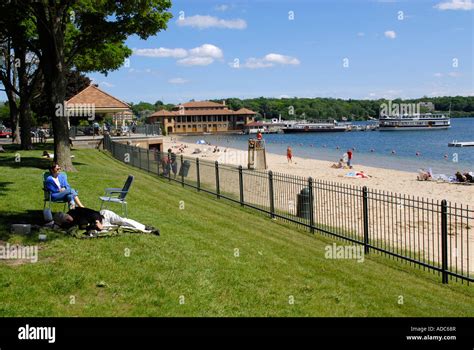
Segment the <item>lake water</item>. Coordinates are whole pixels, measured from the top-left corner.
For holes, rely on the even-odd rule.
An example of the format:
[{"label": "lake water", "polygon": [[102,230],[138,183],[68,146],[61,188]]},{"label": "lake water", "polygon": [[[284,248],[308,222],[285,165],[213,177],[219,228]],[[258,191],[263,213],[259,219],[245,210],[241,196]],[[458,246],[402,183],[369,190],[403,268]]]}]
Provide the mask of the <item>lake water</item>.
[{"label": "lake water", "polygon": [[[279,154],[286,158],[286,148],[291,145],[295,157],[302,157],[322,160],[337,161],[348,148],[355,148],[353,162],[356,164],[408,171],[416,171],[420,168],[427,168],[431,167],[434,173],[452,174],[457,171],[474,171],[474,147],[448,147],[448,143],[454,140],[461,141],[474,141],[474,118],[452,118],[451,123],[451,128],[446,130],[392,131],[365,131],[337,133],[270,134],[264,135],[266,142],[267,152]],[[183,136],[183,141],[194,143],[198,140],[204,139],[214,145],[247,150],[248,135],[200,135],[198,136]]]}]

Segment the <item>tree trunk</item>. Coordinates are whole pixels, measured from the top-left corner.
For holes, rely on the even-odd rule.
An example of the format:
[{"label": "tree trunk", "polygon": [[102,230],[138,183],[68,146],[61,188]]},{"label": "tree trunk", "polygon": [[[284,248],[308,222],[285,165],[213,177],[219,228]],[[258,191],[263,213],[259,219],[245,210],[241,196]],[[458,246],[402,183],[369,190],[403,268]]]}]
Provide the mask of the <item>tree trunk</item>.
[{"label": "tree trunk", "polygon": [[9,106],[10,115],[10,119],[12,127],[12,143],[16,144],[20,144],[20,140],[19,119],[19,114],[15,96],[13,92],[11,90],[5,89],[7,95]]},{"label": "tree trunk", "polygon": [[12,143],[17,144],[21,144],[20,133],[20,127],[18,111],[16,109],[13,116],[11,112],[10,114],[12,122],[13,135],[12,139]]},{"label": "tree trunk", "polygon": [[33,149],[31,137],[31,116],[32,112],[31,111],[30,103],[27,98],[26,100],[20,100],[19,119],[20,129],[21,149],[25,150],[29,150]]},{"label": "tree trunk", "polygon": [[15,56],[19,61],[19,66],[17,69],[18,73],[19,91],[20,95],[19,114],[20,137],[21,141],[21,149],[25,150],[29,150],[33,149],[31,137],[31,102],[30,104],[33,88],[29,84],[29,80],[26,63],[26,50],[21,47],[15,47]]},{"label": "tree trunk", "polygon": [[44,76],[45,86],[45,90],[48,97],[48,110],[52,122],[54,137],[54,160],[59,163],[62,168],[67,171],[73,171],[75,170],[72,164],[69,139],[68,117],[64,106],[66,91],[66,78],[65,73],[66,69],[64,60],[65,24],[62,20],[66,9],[60,5],[52,6],[48,4],[37,4],[36,5],[39,17],[37,23],[38,34],[41,45],[42,53],[41,63]]}]

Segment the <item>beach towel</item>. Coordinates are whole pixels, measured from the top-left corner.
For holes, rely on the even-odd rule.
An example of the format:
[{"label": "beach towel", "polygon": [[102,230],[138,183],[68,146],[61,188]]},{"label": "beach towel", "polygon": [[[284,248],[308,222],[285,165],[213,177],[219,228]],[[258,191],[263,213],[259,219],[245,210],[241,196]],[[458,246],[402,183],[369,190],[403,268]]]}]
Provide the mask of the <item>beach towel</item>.
[{"label": "beach towel", "polygon": [[361,171],[362,172],[351,172],[347,173],[344,177],[353,178],[369,178],[370,176]]}]

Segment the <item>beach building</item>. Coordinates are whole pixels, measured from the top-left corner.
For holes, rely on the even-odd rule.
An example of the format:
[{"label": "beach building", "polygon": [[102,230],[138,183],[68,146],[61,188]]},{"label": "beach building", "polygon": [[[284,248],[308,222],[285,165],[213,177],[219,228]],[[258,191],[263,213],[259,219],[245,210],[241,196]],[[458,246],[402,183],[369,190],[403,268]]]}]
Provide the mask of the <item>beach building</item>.
[{"label": "beach building", "polygon": [[226,105],[224,100],[221,104],[209,101],[192,101],[174,107],[173,110],[169,111],[163,109],[156,112],[147,118],[149,123],[159,123],[162,129],[169,134],[230,132],[243,131],[246,124],[254,122],[257,113],[244,107],[236,111],[229,109]]},{"label": "beach building", "polygon": [[113,122],[116,127],[127,125],[135,118],[129,105],[113,96],[102,90],[96,84],[92,84],[82,90],[66,102],[66,108],[72,125],[78,124],[79,119],[102,120],[110,115],[113,119]]}]

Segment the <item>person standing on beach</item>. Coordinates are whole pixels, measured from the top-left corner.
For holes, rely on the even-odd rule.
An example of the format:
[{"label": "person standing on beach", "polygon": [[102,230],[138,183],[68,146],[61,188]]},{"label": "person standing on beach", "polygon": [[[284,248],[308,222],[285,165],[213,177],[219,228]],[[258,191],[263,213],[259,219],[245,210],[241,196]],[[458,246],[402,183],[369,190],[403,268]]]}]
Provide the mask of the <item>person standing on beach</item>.
[{"label": "person standing on beach", "polygon": [[287,149],[287,157],[288,163],[292,163],[292,149],[289,145]]},{"label": "person standing on beach", "polygon": [[353,154],[351,150],[349,149],[347,152],[347,164],[349,168],[352,168],[351,163]]}]

